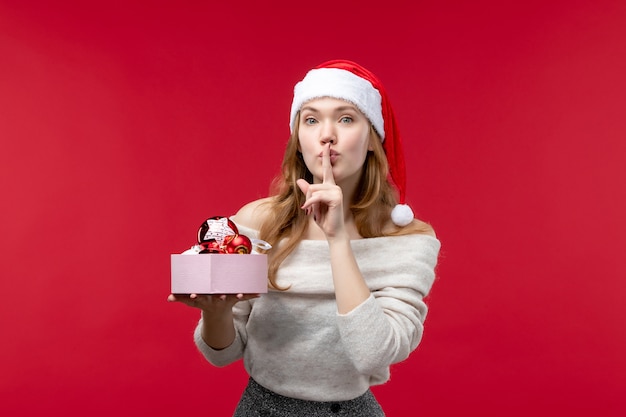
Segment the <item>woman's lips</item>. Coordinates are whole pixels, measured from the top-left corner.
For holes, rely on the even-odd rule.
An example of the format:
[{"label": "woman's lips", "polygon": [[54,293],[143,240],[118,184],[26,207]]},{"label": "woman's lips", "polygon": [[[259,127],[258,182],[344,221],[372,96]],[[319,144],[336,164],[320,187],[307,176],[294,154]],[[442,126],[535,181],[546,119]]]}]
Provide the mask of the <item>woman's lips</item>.
[{"label": "woman's lips", "polygon": [[[329,158],[331,162],[331,164],[334,163],[339,156],[340,155],[338,152],[331,150],[330,153]],[[318,157],[323,158],[323,151],[319,153]]]}]

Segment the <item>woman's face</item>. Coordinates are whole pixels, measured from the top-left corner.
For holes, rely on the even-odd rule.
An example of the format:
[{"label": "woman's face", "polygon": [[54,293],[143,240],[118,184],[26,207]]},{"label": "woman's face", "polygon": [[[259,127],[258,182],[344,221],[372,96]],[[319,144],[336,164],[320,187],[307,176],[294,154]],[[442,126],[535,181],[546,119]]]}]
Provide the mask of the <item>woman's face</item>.
[{"label": "woman's face", "polygon": [[343,100],[326,97],[305,102],[300,111],[300,120],[298,128],[299,138],[299,149],[302,153],[305,164],[313,176],[315,182],[322,182],[322,152],[325,145],[331,141],[330,158],[334,180],[338,184],[350,182],[354,184],[358,182],[367,153],[370,148],[370,121],[352,104]]}]

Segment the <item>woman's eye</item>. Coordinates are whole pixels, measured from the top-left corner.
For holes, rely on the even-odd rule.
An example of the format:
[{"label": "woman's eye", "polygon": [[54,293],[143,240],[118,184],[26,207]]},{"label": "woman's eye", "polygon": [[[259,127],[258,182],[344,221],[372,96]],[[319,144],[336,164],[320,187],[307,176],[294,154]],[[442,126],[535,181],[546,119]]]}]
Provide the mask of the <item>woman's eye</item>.
[{"label": "woman's eye", "polygon": [[305,119],[305,124],[310,125],[314,124],[317,121],[314,118],[310,117],[306,118]]},{"label": "woman's eye", "polygon": [[353,121],[352,117],[346,116],[345,116],[340,119],[342,123],[351,123]]}]

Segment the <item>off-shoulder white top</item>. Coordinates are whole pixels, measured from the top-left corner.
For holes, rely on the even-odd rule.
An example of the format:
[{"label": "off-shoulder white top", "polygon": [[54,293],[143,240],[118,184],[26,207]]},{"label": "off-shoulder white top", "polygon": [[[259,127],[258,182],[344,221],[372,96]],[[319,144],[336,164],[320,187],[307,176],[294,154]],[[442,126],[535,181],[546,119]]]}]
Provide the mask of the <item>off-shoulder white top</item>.
[{"label": "off-shoulder white top", "polygon": [[[245,368],[251,377],[261,385],[281,395],[301,399],[319,401],[337,401],[353,399],[364,393],[370,386],[386,382],[390,377],[389,365],[405,360],[418,345],[422,337],[427,308],[423,300],[433,285],[440,243],[435,237],[422,234],[352,240],[351,244],[360,269],[371,292],[370,297],[348,314],[337,314],[327,240],[303,240],[282,264],[277,275],[277,284],[290,287],[285,291],[270,290],[259,298],[237,303],[234,308],[236,338],[230,346],[221,350],[213,350],[200,337],[200,322],[194,335],[196,345],[209,362],[217,366],[224,366],[243,358]],[[256,231],[238,225],[239,232],[249,237],[257,237]]]}]

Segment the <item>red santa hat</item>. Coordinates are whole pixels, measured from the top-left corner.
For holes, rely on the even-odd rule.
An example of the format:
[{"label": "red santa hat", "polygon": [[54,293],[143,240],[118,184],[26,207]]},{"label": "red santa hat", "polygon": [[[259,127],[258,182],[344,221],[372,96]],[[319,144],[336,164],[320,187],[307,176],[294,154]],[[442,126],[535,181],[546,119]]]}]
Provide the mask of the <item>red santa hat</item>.
[{"label": "red santa hat", "polygon": [[392,211],[391,216],[394,223],[399,226],[409,225],[415,216],[411,209],[406,203],[406,170],[401,140],[394,113],[386,92],[378,78],[368,70],[356,63],[345,60],[332,60],[321,64],[307,73],[303,80],[297,83],[294,89],[294,96],[290,116],[290,127],[293,132],[296,116],[303,104],[315,98],[328,97],[342,99],[353,104],[367,117],[382,140],[388,163],[392,182],[398,191],[399,203]]}]

